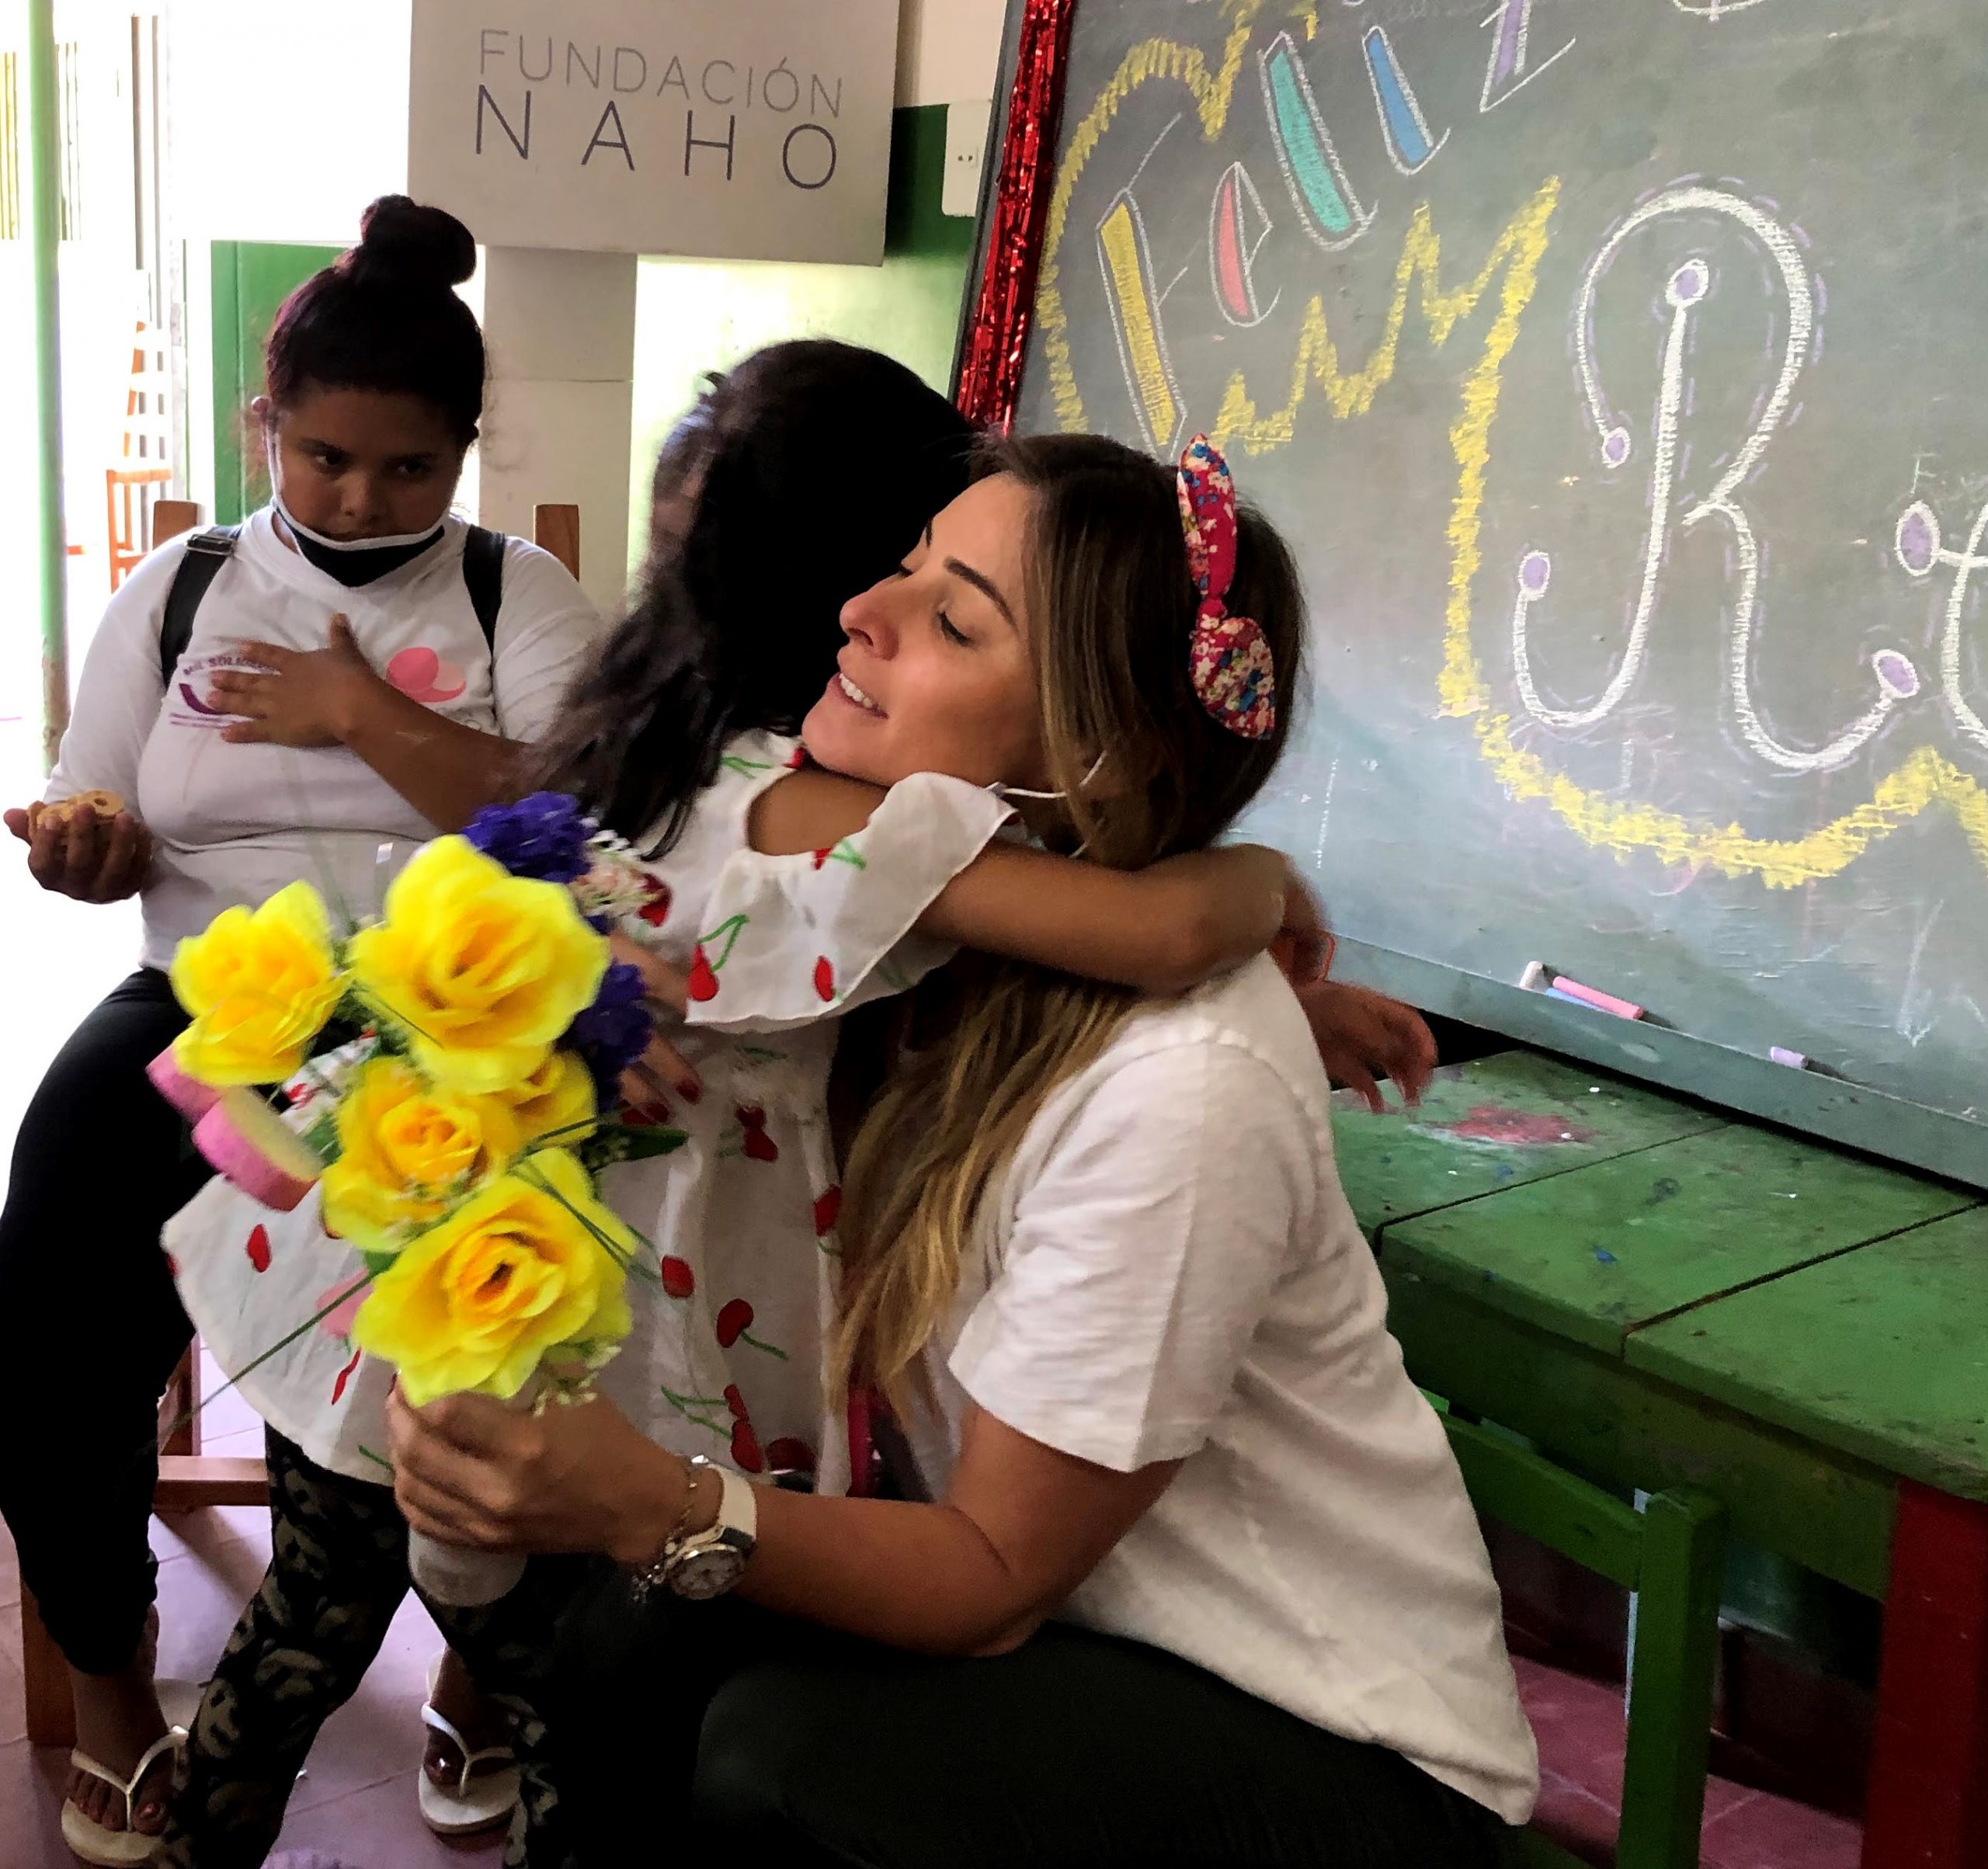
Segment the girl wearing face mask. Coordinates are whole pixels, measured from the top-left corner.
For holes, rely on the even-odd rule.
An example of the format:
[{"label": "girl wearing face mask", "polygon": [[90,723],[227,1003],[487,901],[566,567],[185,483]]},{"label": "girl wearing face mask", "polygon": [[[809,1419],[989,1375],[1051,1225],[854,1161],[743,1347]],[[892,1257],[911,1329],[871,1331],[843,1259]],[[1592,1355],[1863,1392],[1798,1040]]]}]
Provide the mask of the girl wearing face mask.
[{"label": "girl wearing face mask", "polygon": [[254,905],[301,877],[354,914],[374,910],[385,879],[378,854],[457,827],[509,785],[520,748],[543,731],[600,624],[579,585],[548,553],[467,526],[449,509],[482,414],[486,359],[475,319],[453,290],[474,269],[472,235],[449,214],[389,196],[367,210],[359,245],[294,292],[278,314],[264,349],[267,394],[256,400],[274,495],[237,533],[173,540],[148,557],[116,594],[92,643],[58,764],[39,809],[6,814],[42,886],[86,901],[141,898],[143,964],[86,1019],[51,1066],[20,1128],[0,1237],[0,1315],[87,1320],[88,1355],[53,1332],[30,1332],[0,1364],[0,1409],[41,1425],[0,1464],[0,1502],[43,1620],[71,1663],[79,1743],[62,1822],[72,1849],[92,1864],[142,1861],[162,1822],[173,1748],[151,1683],[154,1565],[147,1544],[157,1399],[190,1333],[158,1242],[162,1225],[207,1175],[143,1068],[184,1027],[165,974],[176,944],[232,903]]}]

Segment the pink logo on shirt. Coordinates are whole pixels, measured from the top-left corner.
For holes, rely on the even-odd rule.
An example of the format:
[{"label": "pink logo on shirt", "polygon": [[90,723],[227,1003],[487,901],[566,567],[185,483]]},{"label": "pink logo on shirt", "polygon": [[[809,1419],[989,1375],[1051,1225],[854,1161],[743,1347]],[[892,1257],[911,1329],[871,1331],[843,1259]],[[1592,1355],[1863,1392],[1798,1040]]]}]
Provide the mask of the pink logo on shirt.
[{"label": "pink logo on shirt", "polygon": [[388,661],[385,672],[388,680],[402,693],[424,704],[436,704],[454,700],[464,693],[467,679],[461,669],[440,658],[433,649],[415,646],[400,651]]}]

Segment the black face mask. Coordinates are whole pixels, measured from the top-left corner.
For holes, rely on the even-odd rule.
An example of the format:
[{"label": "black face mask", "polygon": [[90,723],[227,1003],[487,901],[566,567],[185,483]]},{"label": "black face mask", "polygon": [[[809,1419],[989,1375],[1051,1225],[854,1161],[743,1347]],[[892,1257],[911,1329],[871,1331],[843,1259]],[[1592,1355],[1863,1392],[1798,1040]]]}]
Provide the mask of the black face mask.
[{"label": "black face mask", "polygon": [[332,549],[308,537],[301,530],[290,523],[287,527],[292,541],[306,561],[349,589],[365,585],[409,562],[433,546],[440,539],[444,528],[440,524],[427,536],[410,543]]}]

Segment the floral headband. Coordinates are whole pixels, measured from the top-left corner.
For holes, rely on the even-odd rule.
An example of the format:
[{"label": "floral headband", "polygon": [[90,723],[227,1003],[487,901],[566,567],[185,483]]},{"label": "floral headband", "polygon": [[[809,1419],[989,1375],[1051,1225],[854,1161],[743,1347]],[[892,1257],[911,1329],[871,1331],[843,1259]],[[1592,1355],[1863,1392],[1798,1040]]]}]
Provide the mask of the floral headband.
[{"label": "floral headband", "polygon": [[1201,598],[1190,644],[1191,679],[1204,710],[1221,725],[1246,738],[1263,739],[1274,732],[1277,720],[1274,661],[1269,645],[1255,620],[1230,614],[1225,603],[1234,576],[1237,547],[1236,501],[1232,478],[1224,457],[1204,433],[1192,439],[1181,457],[1178,473],[1178,492],[1190,575]]}]

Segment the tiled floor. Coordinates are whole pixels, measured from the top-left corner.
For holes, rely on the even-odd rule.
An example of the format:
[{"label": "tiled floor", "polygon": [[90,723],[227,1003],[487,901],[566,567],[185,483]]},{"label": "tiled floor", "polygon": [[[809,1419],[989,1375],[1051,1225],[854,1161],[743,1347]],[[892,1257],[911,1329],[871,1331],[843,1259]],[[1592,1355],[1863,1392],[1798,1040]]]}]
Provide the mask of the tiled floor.
[{"label": "tiled floor", "polygon": [[[420,1747],[418,1712],[427,1662],[439,1642],[422,1610],[410,1601],[397,1619],[386,1648],[359,1696],[328,1725],[293,1799],[282,1842],[286,1846],[330,1850],[355,1869],[464,1869],[496,1857],[449,1847],[431,1837],[417,1817],[411,1774]],[[1541,1826],[1590,1862],[1609,1861],[1620,1789],[1622,1714],[1618,1690],[1524,1660],[1518,1664],[1526,1702],[1539,1737],[1543,1765]],[[266,1520],[255,1509],[207,1512],[154,1526],[155,1548],[161,1558],[163,1673],[198,1679],[217,1651],[240,1604],[255,1586],[268,1552]],[[28,1748],[22,1716],[17,1580],[11,1547],[0,1536],[0,1869],[73,1869],[57,1830],[61,1756]],[[1855,1869],[1860,1838],[1857,1826],[1716,1779],[1708,1792],[1703,1869]],[[239,1404],[225,1398],[214,1405],[210,1444],[217,1450],[247,1450],[255,1435]]]},{"label": "tiled floor", "polygon": [[[411,1599],[395,1621],[385,1648],[358,1696],[328,1724],[292,1798],[283,1846],[331,1851],[356,1869],[469,1869],[496,1862],[495,1846],[474,1853],[446,1846],[429,1835],[418,1817],[412,1775],[422,1749],[419,1713],[429,1660],[440,1643],[426,1615]],[[269,1551],[267,1514],[255,1508],[215,1509],[154,1523],[152,1543],[160,1561],[162,1675],[189,1680],[203,1679],[242,1605],[259,1582]],[[75,1869],[58,1832],[63,1755],[27,1746],[23,1714],[16,1570],[11,1544],[0,1530],[0,1869]],[[243,1403],[225,1395],[214,1402],[206,1418],[205,1450],[244,1454],[259,1447],[259,1430]]]},{"label": "tiled floor", "polygon": [[[1562,1844],[1591,1863],[1610,1862],[1621,1784],[1624,1716],[1621,1689],[1522,1659],[1517,1663],[1522,1694],[1538,1740],[1541,1760],[1541,1797],[1535,1822]],[[1857,1869],[1861,1841],[1858,1825],[1715,1777],[1708,1784],[1701,1869]]]}]

